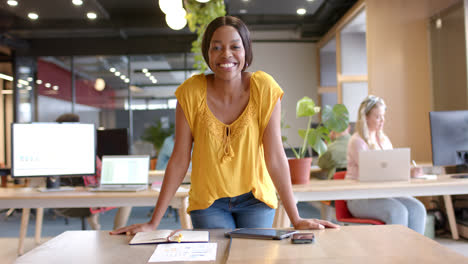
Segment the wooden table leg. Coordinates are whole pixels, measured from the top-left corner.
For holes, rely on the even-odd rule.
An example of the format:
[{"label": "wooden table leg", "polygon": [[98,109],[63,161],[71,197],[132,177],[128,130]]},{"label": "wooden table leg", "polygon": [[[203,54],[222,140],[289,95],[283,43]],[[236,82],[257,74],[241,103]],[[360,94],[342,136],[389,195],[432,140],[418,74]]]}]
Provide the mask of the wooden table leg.
[{"label": "wooden table leg", "polygon": [[18,251],[17,250],[18,255],[22,255],[24,252],[24,242],[26,237],[29,219],[30,212],[30,208],[23,208],[21,222],[19,238]]},{"label": "wooden table leg", "polygon": [[183,197],[185,198],[182,198],[181,206],[178,207],[178,211],[181,223],[181,228],[184,229],[191,229],[193,228],[189,214],[187,214],[188,202],[188,197]]},{"label": "wooden table leg", "polygon": [[36,211],[36,217],[35,234],[35,243],[38,244],[41,242],[41,235],[43,219],[43,215],[44,209],[42,208],[37,208]]},{"label": "wooden table leg", "polygon": [[450,228],[452,234],[452,238],[455,240],[458,240],[459,238],[455,216],[453,207],[452,200],[450,195],[443,195],[445,206]]}]

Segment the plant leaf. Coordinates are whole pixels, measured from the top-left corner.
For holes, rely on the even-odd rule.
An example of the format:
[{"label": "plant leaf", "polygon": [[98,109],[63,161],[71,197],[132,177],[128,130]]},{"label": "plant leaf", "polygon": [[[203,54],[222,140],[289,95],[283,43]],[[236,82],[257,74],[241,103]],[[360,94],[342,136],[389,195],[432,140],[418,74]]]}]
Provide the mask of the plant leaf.
[{"label": "plant leaf", "polygon": [[349,124],[349,114],[347,108],[342,104],[336,104],[332,109],[329,105],[325,105],[322,109],[322,121],[325,127],[329,129],[331,131],[341,132],[345,130],[348,126]]},{"label": "plant leaf", "polygon": [[305,96],[297,102],[296,109],[296,116],[299,117],[312,116],[316,114],[318,114],[317,113],[314,108],[315,108],[315,104],[313,100],[310,98],[306,96]]},{"label": "plant leaf", "polygon": [[322,138],[327,137],[328,139],[328,134],[325,127],[320,127],[317,129],[310,129],[310,131],[308,135],[308,144],[317,152],[319,156],[327,150],[327,146]]}]

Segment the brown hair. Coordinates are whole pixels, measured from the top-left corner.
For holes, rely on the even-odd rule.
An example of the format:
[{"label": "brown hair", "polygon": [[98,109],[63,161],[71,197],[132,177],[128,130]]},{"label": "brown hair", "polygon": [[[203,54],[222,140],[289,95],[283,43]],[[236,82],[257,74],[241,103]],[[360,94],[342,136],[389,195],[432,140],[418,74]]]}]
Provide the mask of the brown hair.
[{"label": "brown hair", "polygon": [[208,53],[210,45],[211,40],[214,33],[217,29],[223,26],[230,26],[236,29],[240,36],[241,37],[245,52],[245,64],[242,70],[244,71],[252,62],[253,58],[251,41],[250,37],[250,33],[247,27],[243,21],[238,18],[231,16],[222,16],[224,17],[219,17],[210,22],[210,23],[206,28],[203,36],[202,41],[201,47],[203,56],[205,61],[209,67],[209,58]]},{"label": "brown hair", "polygon": [[59,116],[56,120],[56,122],[60,123],[67,122],[80,122],[80,117],[78,115],[71,113],[67,113]]}]

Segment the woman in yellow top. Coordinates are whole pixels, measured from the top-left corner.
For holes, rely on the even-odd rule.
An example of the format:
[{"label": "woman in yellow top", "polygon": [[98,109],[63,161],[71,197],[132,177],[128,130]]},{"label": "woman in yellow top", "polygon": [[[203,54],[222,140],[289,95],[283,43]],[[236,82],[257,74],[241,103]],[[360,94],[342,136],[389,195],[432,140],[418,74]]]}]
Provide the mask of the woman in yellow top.
[{"label": "woman in yellow top", "polygon": [[188,167],[193,143],[191,186],[188,211],[191,217],[194,228],[208,228],[271,227],[277,202],[275,186],[290,219],[296,229],[319,229],[338,226],[327,221],[314,219],[303,219],[299,216],[292,190],[288,165],[281,141],[280,121],[281,101],[283,91],[270,75],[260,71],[252,73],[244,71],[252,62],[251,42],[248,29],[242,21],[234,17],[218,17],[209,24],[203,36],[202,47],[203,55],[213,73],[209,75],[196,75],[187,80],[177,89],[176,128],[174,149],[167,167],[161,192],[152,217],[148,223],[136,224],[113,231],[111,234],[125,233],[129,234],[156,229],[170,201],[184,177]]}]

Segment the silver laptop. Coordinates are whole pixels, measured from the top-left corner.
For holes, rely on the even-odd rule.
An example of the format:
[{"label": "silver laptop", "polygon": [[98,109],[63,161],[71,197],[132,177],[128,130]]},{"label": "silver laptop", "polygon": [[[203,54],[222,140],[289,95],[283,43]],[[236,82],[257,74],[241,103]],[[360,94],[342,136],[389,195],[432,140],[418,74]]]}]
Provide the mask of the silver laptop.
[{"label": "silver laptop", "polygon": [[125,155],[121,156],[102,156],[102,165],[100,182],[100,186],[97,188],[91,189],[91,191],[137,191],[146,190],[148,187],[148,180],[150,159],[148,155]]},{"label": "silver laptop", "polygon": [[359,181],[364,182],[400,181],[409,181],[410,177],[410,148],[396,148],[398,149],[382,150],[372,150],[359,152]]}]

